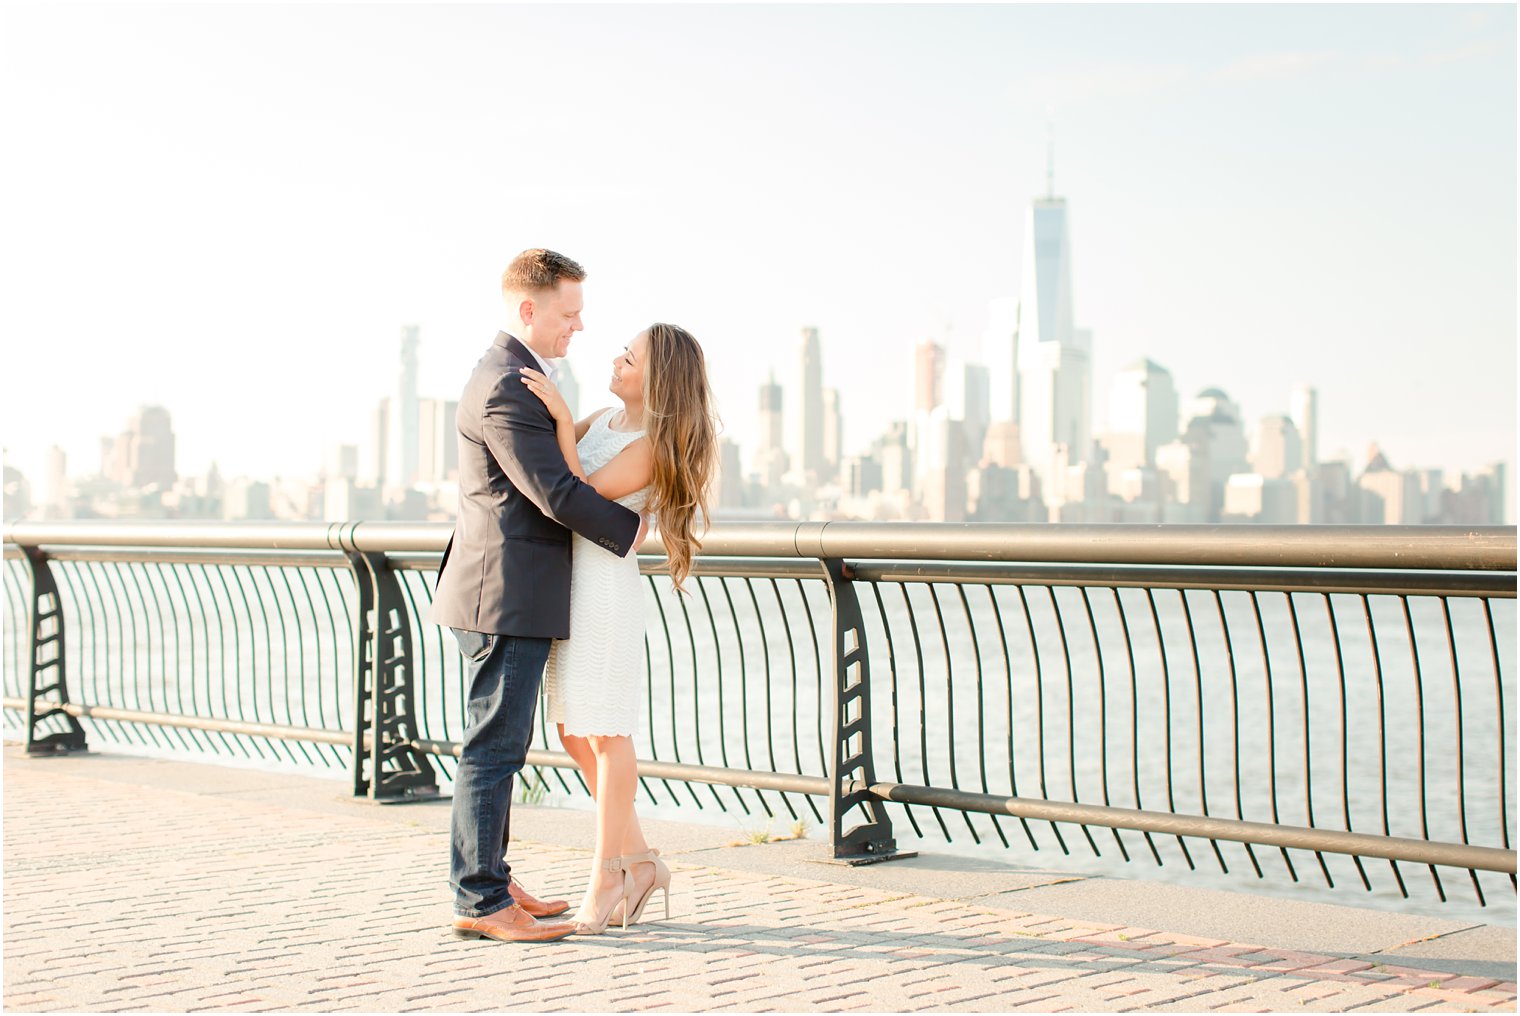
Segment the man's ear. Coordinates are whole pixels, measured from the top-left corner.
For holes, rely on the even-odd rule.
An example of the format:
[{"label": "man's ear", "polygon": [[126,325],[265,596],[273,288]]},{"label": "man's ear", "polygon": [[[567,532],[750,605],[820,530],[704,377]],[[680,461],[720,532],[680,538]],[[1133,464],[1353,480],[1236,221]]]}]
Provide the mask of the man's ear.
[{"label": "man's ear", "polygon": [[518,312],[519,320],[525,325],[531,325],[533,321],[533,317],[534,303],[531,297],[524,296],[519,305]]}]

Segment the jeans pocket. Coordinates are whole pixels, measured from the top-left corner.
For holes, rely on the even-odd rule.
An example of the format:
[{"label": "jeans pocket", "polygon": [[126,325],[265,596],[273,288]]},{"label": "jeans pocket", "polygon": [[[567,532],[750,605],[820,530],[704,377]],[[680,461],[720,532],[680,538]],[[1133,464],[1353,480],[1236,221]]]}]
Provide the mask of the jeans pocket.
[{"label": "jeans pocket", "polygon": [[497,636],[490,634],[455,628],[451,629],[462,654],[472,662],[478,662],[486,658],[493,649]]}]

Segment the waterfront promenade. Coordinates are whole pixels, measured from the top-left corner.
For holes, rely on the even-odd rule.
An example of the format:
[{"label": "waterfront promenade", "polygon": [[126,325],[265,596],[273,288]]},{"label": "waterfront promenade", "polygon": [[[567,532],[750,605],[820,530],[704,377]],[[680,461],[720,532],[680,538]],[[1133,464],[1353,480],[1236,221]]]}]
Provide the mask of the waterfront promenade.
[{"label": "waterfront promenade", "polygon": [[[597,1010],[736,1011],[1090,1010],[1515,1011],[1515,931],[1511,928],[1177,887],[1007,868],[992,862],[934,855],[856,870],[817,862],[823,848],[809,840],[734,847],[740,830],[653,821],[649,837],[664,847],[676,876],[672,916],[622,932],[535,946],[457,941],[446,930],[447,801],[382,807],[350,799],[342,782],[106,754],[32,760],[8,744],[4,762],[4,1004],[7,1011],[250,1011]],[[574,810],[514,808],[514,865],[525,884],[541,894],[571,895],[587,870],[591,816]]]}]

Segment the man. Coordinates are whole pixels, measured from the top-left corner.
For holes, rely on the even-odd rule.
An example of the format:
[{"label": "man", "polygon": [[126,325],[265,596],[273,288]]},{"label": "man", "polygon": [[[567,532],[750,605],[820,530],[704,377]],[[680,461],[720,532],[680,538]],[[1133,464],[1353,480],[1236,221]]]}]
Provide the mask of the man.
[{"label": "man", "polygon": [[519,371],[526,365],[551,374],[547,361],[564,356],[574,332],[581,330],[583,268],[552,250],[532,249],[515,258],[502,277],[509,331],[500,332],[472,373],[457,406],[460,509],[455,531],[444,556],[429,620],[452,628],[464,656],[468,695],[467,726],[453,793],[451,875],[457,936],[505,941],[543,941],[573,934],[572,923],[537,921],[569,909],[566,901],[539,902],[512,880],[504,857],[514,776],[524,763],[543,672],[552,639],[568,637],[572,530],[620,555],[627,555],[644,535],[639,515],[603,498],[569,471],[556,440],[554,422],[546,406],[522,384]]}]

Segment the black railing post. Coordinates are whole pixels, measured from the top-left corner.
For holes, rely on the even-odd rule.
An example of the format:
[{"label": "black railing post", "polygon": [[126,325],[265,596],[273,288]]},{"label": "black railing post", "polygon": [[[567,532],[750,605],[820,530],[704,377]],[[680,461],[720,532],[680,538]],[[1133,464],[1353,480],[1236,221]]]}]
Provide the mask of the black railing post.
[{"label": "black railing post", "polygon": [[[869,660],[864,625],[851,569],[841,559],[822,559],[833,608],[833,690],[834,694],[833,743],[829,776],[830,792],[831,849],[833,859],[857,865],[916,856],[916,851],[898,851],[884,803],[868,789],[876,782],[872,751]],[[858,807],[867,820],[845,831],[845,818]]]},{"label": "black railing post", "polygon": [[383,804],[438,796],[437,773],[430,758],[411,744],[417,732],[413,712],[416,678],[410,625],[399,581],[383,553],[349,551],[348,556],[359,591],[354,653],[355,735],[353,765],[354,794]]},{"label": "black railing post", "polygon": [[[31,645],[26,716],[27,730],[25,752],[30,755],[60,754],[87,750],[86,735],[79,721],[61,708],[69,702],[67,694],[63,611],[58,589],[45,555],[38,547],[23,547],[32,574],[31,619]],[[61,719],[65,725],[64,730],[39,735],[39,726],[55,718]]]}]

